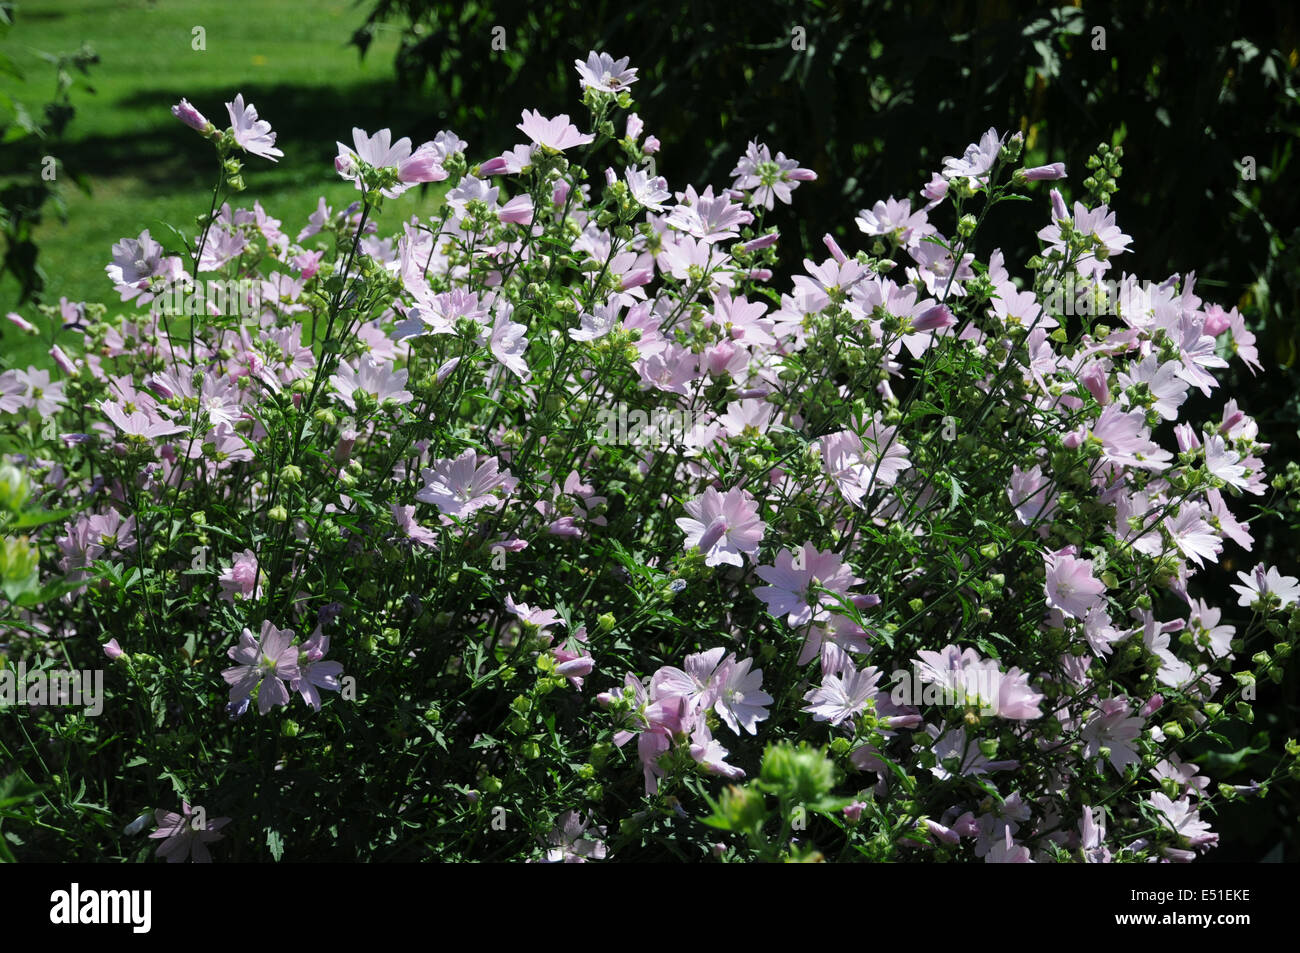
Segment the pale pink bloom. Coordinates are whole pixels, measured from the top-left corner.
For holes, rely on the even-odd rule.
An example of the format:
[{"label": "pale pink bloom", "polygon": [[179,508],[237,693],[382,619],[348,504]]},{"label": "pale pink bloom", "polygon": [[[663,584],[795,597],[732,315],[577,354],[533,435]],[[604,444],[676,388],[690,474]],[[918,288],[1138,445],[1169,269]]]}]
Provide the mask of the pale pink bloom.
[{"label": "pale pink bloom", "polygon": [[359,361],[359,366],[356,370],[347,362],[341,363],[336,374],[330,378],[339,399],[351,410],[357,410],[356,400],[358,393],[365,393],[377,406],[391,402],[397,405],[403,405],[413,400],[413,395],[405,389],[409,372],[405,369],[395,369],[387,362],[380,363],[368,356],[363,356]]},{"label": "pale pink bloom", "polygon": [[1080,732],[1080,738],[1085,744],[1083,756],[1090,759],[1102,757],[1102,748],[1109,749],[1108,759],[1116,771],[1123,777],[1127,765],[1140,762],[1134,744],[1143,731],[1144,719],[1134,716],[1131,703],[1124,697],[1102,700],[1097,711]]},{"label": "pale pink bloom", "polygon": [[588,639],[586,627],[582,626],[575,631],[572,638],[552,647],[549,651],[556,663],[555,672],[567,678],[576,690],[582,690],[585,677],[593,671],[595,662],[587,648]]},{"label": "pale pink bloom", "polygon": [[855,506],[863,508],[865,499],[875,487],[894,485],[901,474],[911,467],[908,448],[897,438],[898,428],[894,426],[884,426],[877,419],[866,429],[861,437],[851,430],[840,431],[817,440],[827,472],[845,499]]},{"label": "pale pink bloom", "polygon": [[1008,498],[1016,512],[1017,517],[1022,524],[1028,526],[1036,522],[1049,523],[1056,510],[1057,498],[1052,481],[1043,475],[1040,465],[1036,464],[1029,471],[1022,471],[1014,464],[1010,485],[1007,490]]},{"label": "pale pink bloom", "polygon": [[876,698],[879,693],[878,684],[882,673],[873,666],[858,671],[851,665],[846,665],[842,674],[824,674],[821,686],[806,693],[803,699],[810,703],[802,710],[812,714],[815,721],[828,721],[835,727],[864,711],[870,701]]},{"label": "pale pink bloom", "polygon": [[494,494],[499,488],[507,494],[512,493],[518,481],[507,470],[498,472],[498,459],[494,456],[479,462],[477,453],[471,447],[457,457],[437,460],[432,468],[422,469],[422,475],[425,485],[415,496],[416,500],[436,505],[444,517],[467,519],[481,509],[500,507],[501,499]]},{"label": "pale pink bloom", "polygon": [[1065,549],[1054,553],[1044,554],[1046,572],[1045,587],[1046,599],[1048,607],[1058,609],[1072,618],[1083,620],[1094,606],[1103,604],[1102,597],[1106,590],[1105,584],[1094,577],[1092,561],[1079,559]]},{"label": "pale pink bloom", "polygon": [[415,517],[415,506],[407,505],[393,504],[391,510],[396,526],[401,533],[413,542],[432,547],[436,546],[436,536],[432,530],[418,523]]},{"label": "pale pink bloom", "polygon": [[774,199],[778,199],[785,204],[791,204],[793,191],[801,182],[817,180],[816,172],[801,167],[795,159],[788,159],[780,151],[774,160],[767,145],[751,141],[746,151],[730,174],[735,177],[732,188],[746,191],[753,190],[749,204],[771,210],[774,206]]},{"label": "pale pink bloom", "polygon": [[595,139],[592,134],[583,134],[570,122],[567,113],[553,118],[546,118],[538,110],[523,110],[522,121],[516,127],[538,146],[561,152],[573,147],[590,143]]},{"label": "pale pink bloom", "polygon": [[1227,448],[1223,437],[1217,434],[1206,435],[1205,448],[1205,458],[1207,471],[1213,476],[1224,481],[1228,485],[1245,489],[1248,482],[1245,477],[1246,467],[1239,464],[1240,455],[1234,451]]},{"label": "pale pink bloom", "polygon": [[877,201],[871,209],[859,211],[856,221],[858,228],[868,236],[888,237],[901,247],[915,247],[924,238],[936,232],[934,226],[929,224],[926,210],[912,211],[910,201],[906,199],[896,199],[891,196],[888,200]]},{"label": "pale pink bloom", "polygon": [[1203,560],[1207,558],[1213,561],[1222,549],[1222,541],[1209,524],[1203,520],[1200,507],[1190,502],[1184,502],[1177,517],[1165,517],[1163,524],[1175,545],[1181,552],[1199,566],[1203,566]]},{"label": "pale pink bloom", "polygon": [[136,239],[124,238],[112,246],[113,261],[104,268],[109,278],[113,282],[123,301],[138,299],[138,303],[145,304],[153,300],[159,290],[176,282],[185,280],[181,260],[174,256],[164,256],[162,246],[152,238],[147,228]]},{"label": "pale pink bloom", "polygon": [[299,647],[298,676],[290,682],[290,688],[299,692],[304,701],[316,711],[321,709],[320,689],[331,691],[342,691],[342,684],[339,677],[343,672],[342,664],[336,661],[322,661],[329,650],[329,638],[318,631]]},{"label": "pale pink bloom", "polygon": [[752,735],[757,734],[757,722],[766,719],[770,713],[765,709],[775,701],[772,696],[762,690],[762,669],[750,670],[753,660],[731,658],[724,665],[720,674],[714,710],[735,734],[739,735],[742,729]]},{"label": "pale pink bloom", "polygon": [[512,318],[513,306],[503,300],[498,307],[490,341],[490,352],[508,369],[523,381],[528,381],[532,374],[524,359],[528,346],[527,327],[523,324],[514,322]]},{"label": "pale pink bloom", "polygon": [[669,225],[706,243],[711,244],[739,237],[738,228],[753,221],[753,215],[744,210],[743,206],[732,201],[729,195],[715,196],[711,185],[701,193],[697,193],[693,186],[688,185],[684,193],[680,193],[680,203],[671,210],[667,220]]},{"label": "pale pink bloom", "polygon": [[641,205],[654,211],[664,211],[664,202],[673,197],[663,176],[651,176],[648,171],[628,166],[624,173],[628,188],[633,198]]},{"label": "pale pink bloom", "polygon": [[618,93],[637,81],[637,68],[628,68],[629,57],[623,57],[615,60],[608,53],[591,51],[585,63],[581,60],[574,61],[580,80],[580,87],[606,92]]},{"label": "pale pink bloom", "polygon": [[1160,814],[1162,823],[1175,832],[1186,847],[1198,848],[1216,845],[1220,836],[1211,830],[1209,824],[1200,818],[1198,810],[1186,796],[1174,802],[1163,793],[1157,791],[1148,798],[1147,803]]},{"label": "pale pink bloom", "polygon": [[226,104],[232,125],[231,131],[234,139],[245,151],[274,162],[285,154],[275,147],[276,135],[271,129],[270,123],[264,120],[260,120],[256,109],[251,103],[246,105],[242,93],[236,96],[234,101]]},{"label": "pale pink bloom", "polygon": [[1297,577],[1281,575],[1275,566],[1266,569],[1263,563],[1257,565],[1249,575],[1244,572],[1236,573],[1244,585],[1230,585],[1239,595],[1238,605],[1248,607],[1270,595],[1276,596],[1280,603],[1280,608],[1285,608],[1300,599],[1300,581]]},{"label": "pale pink bloom", "polygon": [[585,863],[589,860],[603,860],[608,855],[604,841],[587,836],[590,831],[602,837],[606,835],[603,827],[592,827],[590,818],[585,820],[577,811],[570,810],[561,815],[556,821],[554,829],[548,837],[549,847],[544,861],[548,863]]},{"label": "pale pink bloom", "polygon": [[525,194],[512,198],[496,210],[498,220],[505,224],[529,225],[533,221],[534,210],[531,198]]},{"label": "pale pink bloom", "polygon": [[[754,594],[767,605],[768,611],[776,617],[785,616],[790,627],[798,627],[828,618],[837,604],[834,595],[848,601],[848,590],[863,581],[855,576],[851,566],[845,564],[832,550],[818,551],[812,543],[805,543],[796,554],[785,548],[776,557],[774,566],[759,566],[755,571],[757,576],[768,584],[755,589]],[[855,604],[859,598],[866,604],[867,597],[854,597]],[[812,591],[815,587],[828,592]]]},{"label": "pale pink bloom", "polygon": [[684,548],[688,551],[697,547],[705,556],[705,564],[711,566],[727,564],[739,567],[743,565],[742,553],[757,558],[758,547],[767,525],[758,518],[756,502],[748,492],[739,488],[730,489],[724,494],[709,486],[703,495],[687,502],[684,508],[689,516],[676,519],[677,526],[686,534]]},{"label": "pale pink bloom", "polygon": [[235,602],[235,596],[245,599],[260,599],[262,593],[261,586],[265,576],[259,572],[257,557],[253,550],[247,549],[241,553],[235,555],[229,568],[221,573],[219,581],[223,591],[222,596],[228,602]]},{"label": "pale pink bloom", "polygon": [[[1116,215],[1103,205],[1089,211],[1081,202],[1074,202],[1073,227],[1086,238],[1090,238],[1098,245],[1097,250],[1080,255],[1075,265],[1078,275],[1087,278],[1100,278],[1111,266],[1110,258],[1126,251],[1132,240],[1131,236],[1123,233],[1116,224]],[[1039,231],[1038,237],[1062,254],[1066,254],[1067,247],[1059,225],[1054,222]]]},{"label": "pale pink bloom", "polygon": [[576,341],[590,342],[604,337],[619,323],[622,307],[611,299],[610,303],[596,305],[593,313],[580,313],[580,327],[568,331],[569,337]]},{"label": "pale pink bloom", "polygon": [[719,647],[704,652],[687,655],[684,661],[685,670],[670,666],[662,666],[653,675],[650,685],[650,698],[653,702],[675,697],[685,700],[690,708],[686,710],[707,709],[717,700],[720,689],[721,677],[725,675],[725,648]]},{"label": "pale pink bloom", "polygon": [[987,185],[988,175],[997,159],[1001,144],[1001,140],[994,128],[989,128],[977,143],[968,145],[962,157],[944,157],[942,175],[945,180],[961,177],[970,179],[973,187],[978,188]]},{"label": "pale pink bloom", "polygon": [[11,311],[6,313],[6,318],[24,333],[31,335],[35,335],[39,333],[36,327],[16,312]]},{"label": "pale pink bloom", "polygon": [[1068,176],[1064,163],[1057,162],[1047,165],[1021,169],[1021,173],[1027,181],[1046,181],[1062,179]]},{"label": "pale pink bloom", "polygon": [[23,387],[22,401],[21,406],[34,408],[41,417],[46,418],[54,416],[67,401],[64,391],[64,384],[60,381],[52,381],[49,371],[32,366],[25,371],[19,370],[14,372],[16,382]]},{"label": "pale pink bloom", "polygon": [[1091,436],[1101,443],[1103,449],[1102,458],[1117,465],[1158,472],[1168,468],[1172,455],[1161,448],[1150,439],[1150,432],[1146,425],[1144,412],[1139,410],[1124,412],[1116,402],[1105,407],[1097,421],[1091,428]]},{"label": "pale pink bloom", "polygon": [[185,432],[187,428],[155,415],[139,411],[126,412],[121,403],[114,401],[102,401],[100,407],[106,417],[111,421],[127,436],[138,436],[149,440]]},{"label": "pale pink bloom", "polygon": [[196,131],[206,134],[213,129],[213,124],[183,97],[179,103],[171,107],[173,115]]},{"label": "pale pink bloom", "polygon": [[767,432],[776,413],[776,406],[766,401],[754,398],[749,398],[728,404],[725,414],[718,419],[728,437],[740,437],[751,433],[755,435]]},{"label": "pale pink bloom", "polygon": [[1262,370],[1256,345],[1256,336],[1246,327],[1244,318],[1234,306],[1228,314],[1228,327],[1231,333],[1233,349],[1242,360],[1251,369],[1252,375],[1258,370]]},{"label": "pale pink bloom", "polygon": [[168,863],[182,863],[191,858],[197,863],[211,863],[212,857],[206,845],[225,837],[218,831],[232,821],[230,817],[209,818],[201,828],[196,827],[196,819],[188,801],[183,801],[182,812],[178,813],[157,809],[155,813],[156,830],[148,835],[150,839],[163,839],[156,852],[156,856],[166,859]]},{"label": "pale pink bloom", "polygon": [[534,608],[524,603],[516,603],[508,593],[505,599],[505,607],[523,622],[535,626],[539,629],[544,629],[553,625],[565,625],[564,621],[555,610],[551,609]]},{"label": "pale pink bloom", "polygon": [[984,858],[986,863],[1033,863],[1029,849],[1021,845],[1017,845],[1013,838],[1011,829],[1008,825],[1004,832],[1004,838],[994,843]]},{"label": "pale pink bloom", "polygon": [[231,687],[228,699],[233,705],[251,697],[253,691],[257,689],[259,714],[266,714],[274,704],[288,704],[290,696],[283,680],[293,681],[299,678],[299,651],[291,645],[295,633],[291,630],[279,630],[268,621],[263,621],[260,642],[246,627],[243,631],[239,643],[228,650],[228,657],[240,664],[222,671],[223,678]]},{"label": "pale pink bloom", "polygon": [[1177,374],[1181,364],[1176,361],[1169,361],[1162,364],[1157,354],[1152,353],[1145,356],[1141,361],[1118,373],[1117,378],[1122,389],[1127,390],[1140,384],[1145,385],[1147,391],[1154,399],[1153,407],[1164,420],[1177,420],[1178,409],[1187,398],[1188,383]]}]

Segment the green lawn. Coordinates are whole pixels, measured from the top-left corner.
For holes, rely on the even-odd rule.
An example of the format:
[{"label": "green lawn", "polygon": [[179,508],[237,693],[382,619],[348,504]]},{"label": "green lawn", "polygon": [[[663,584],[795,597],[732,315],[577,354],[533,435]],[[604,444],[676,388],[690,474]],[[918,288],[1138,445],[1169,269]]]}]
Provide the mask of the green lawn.
[{"label": "green lawn", "polygon": [[[46,0],[19,4],[5,47],[27,74],[25,84],[0,75],[0,89],[38,108],[55,84],[54,71],[36,52],[70,52],[89,41],[101,59],[89,77],[94,91],[74,93],[77,112],[64,143],[53,150],[62,164],[88,176],[94,192],[87,196],[66,182],[67,219],[61,222],[51,208],[39,230],[40,260],[48,279],[44,300],[70,299],[120,304],[104,273],[113,242],[148,228],[157,240],[168,241],[164,221],[193,234],[196,216],[207,211],[216,171],[212,146],[172,116],[169,108],[183,96],[221,128],[229,124],[224,104],[240,91],[272,125],[285,156],[276,164],[251,156],[244,157],[247,189],[233,201],[250,208],[256,198],[294,236],[322,193],[335,209],[358,194],[332,170],[336,139],[350,143],[353,125],[371,131],[389,125],[398,136],[430,138],[441,127],[438,107],[425,96],[398,94],[392,80],[396,35],[378,35],[364,61],[348,42],[366,9],[344,0],[192,0]],[[48,332],[41,341],[23,336],[7,322],[0,322],[0,351],[13,362],[47,362]],[[426,215],[437,199],[413,190],[386,210],[390,226],[414,212]],[[14,283],[0,284],[0,311],[13,310],[17,295]],[[205,31],[206,50],[192,49],[195,26]],[[17,309],[30,320],[38,321],[34,305]]]}]

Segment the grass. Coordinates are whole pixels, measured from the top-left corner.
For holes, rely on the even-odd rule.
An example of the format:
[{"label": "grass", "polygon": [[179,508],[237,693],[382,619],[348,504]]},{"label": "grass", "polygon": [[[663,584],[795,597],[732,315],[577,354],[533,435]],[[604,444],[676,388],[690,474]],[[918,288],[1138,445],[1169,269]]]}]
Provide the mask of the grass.
[{"label": "grass", "polygon": [[[74,92],[75,115],[64,141],[51,150],[66,169],[86,174],[93,190],[87,196],[69,182],[62,187],[68,213],[62,222],[51,209],[39,228],[40,263],[48,278],[43,300],[97,301],[122,308],[104,272],[114,242],[147,229],[169,248],[176,244],[164,222],[196,235],[195,216],[207,212],[216,175],[215,154],[207,142],[172,116],[169,108],[183,96],[220,127],[229,124],[224,104],[240,91],[272,125],[285,156],[276,164],[245,155],[246,189],[231,204],[250,208],[256,199],[295,236],[321,195],[336,209],[358,196],[332,169],[336,140],[350,142],[353,125],[372,131],[385,125],[420,142],[443,127],[436,102],[396,93],[392,66],[396,34],[379,34],[364,60],[348,42],[365,9],[345,0],[259,0],[255,3],[170,0],[48,0],[19,4],[5,47],[27,75],[25,83],[0,75],[0,89],[36,109],[49,97],[55,85],[54,68],[40,59],[37,51],[70,52],[88,41],[101,58],[89,77],[93,91]],[[16,309],[43,330],[40,338],[25,337],[6,321],[0,331],[0,352],[11,364],[48,363],[47,350],[57,334],[30,303]],[[428,214],[435,197],[413,191],[392,207],[392,215]],[[0,311],[15,310],[16,283],[0,283]],[[205,50],[194,50],[195,28],[202,27]]]}]

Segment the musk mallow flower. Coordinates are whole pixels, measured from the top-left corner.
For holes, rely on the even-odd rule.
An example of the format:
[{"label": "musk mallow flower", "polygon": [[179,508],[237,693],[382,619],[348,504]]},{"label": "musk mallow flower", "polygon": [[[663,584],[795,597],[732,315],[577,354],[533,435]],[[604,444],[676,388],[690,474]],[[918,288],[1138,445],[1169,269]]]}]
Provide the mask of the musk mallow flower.
[{"label": "musk mallow flower", "polygon": [[746,191],[753,190],[749,203],[772,211],[775,197],[785,204],[791,204],[793,190],[803,182],[816,180],[816,173],[811,170],[799,167],[798,160],[789,159],[780,151],[774,160],[767,145],[752,140],[732,171],[734,189]]},{"label": "musk mallow flower", "polygon": [[561,152],[573,147],[590,143],[595,139],[592,134],[583,134],[570,122],[567,113],[548,119],[536,110],[523,110],[522,121],[516,127],[539,147]]},{"label": "musk mallow flower", "polygon": [[881,673],[875,666],[858,670],[848,663],[840,674],[824,674],[821,685],[805,694],[803,699],[810,703],[802,710],[812,714],[814,721],[828,721],[832,726],[836,726],[866,710],[868,703],[880,695],[879,684]]},{"label": "musk mallow flower", "polygon": [[179,103],[171,107],[172,114],[188,126],[201,133],[208,134],[214,130],[215,126],[186,99],[182,98]]},{"label": "musk mallow flower", "polygon": [[245,627],[237,645],[231,647],[227,654],[237,665],[222,671],[223,678],[230,686],[229,700],[233,705],[250,698],[254,690],[258,690],[258,708],[260,714],[266,714],[274,704],[284,705],[289,702],[290,696],[284,680],[294,681],[300,678],[299,651],[292,645],[294,630],[277,628],[268,621],[263,621],[260,641]]},{"label": "musk mallow flower", "polygon": [[411,139],[404,137],[393,143],[390,129],[382,129],[370,136],[359,128],[353,127],[353,148],[336,141],[338,154],[335,160],[336,171],[345,179],[353,181],[358,189],[365,189],[358,162],[363,162],[376,169],[390,169],[397,175],[397,183],[380,191],[386,197],[394,199],[415,184],[442,181],[449,176],[442,166],[443,153],[434,142],[426,142],[413,151]]},{"label": "musk mallow flower", "polygon": [[[554,828],[548,836],[548,847],[544,863],[585,863],[589,860],[603,860],[607,855],[606,844],[598,838],[606,835],[603,827],[593,826],[590,818],[584,819],[577,811],[569,810],[557,818]],[[599,837],[587,836],[593,833]]]},{"label": "musk mallow flower", "polygon": [[677,526],[686,534],[684,547],[687,551],[698,548],[705,557],[706,566],[725,564],[741,567],[744,553],[756,559],[759,545],[767,525],[758,518],[756,502],[748,492],[740,488],[729,489],[725,494],[710,486],[701,496],[687,502],[684,507],[688,516],[676,519]]},{"label": "musk mallow flower", "polygon": [[1293,576],[1283,576],[1275,566],[1266,568],[1262,563],[1255,566],[1251,573],[1240,572],[1236,573],[1244,585],[1231,584],[1231,588],[1239,594],[1238,606],[1250,607],[1259,602],[1266,606],[1273,601],[1270,597],[1275,597],[1280,608],[1285,608],[1300,599],[1300,579]]},{"label": "musk mallow flower", "polygon": [[232,126],[231,133],[236,143],[249,153],[275,162],[285,154],[275,146],[276,134],[272,130],[269,122],[259,119],[256,108],[250,103],[245,105],[242,93],[236,96],[233,102],[226,103]]},{"label": "musk mallow flower", "polygon": [[[774,566],[757,566],[756,575],[768,585],[755,588],[754,594],[767,605],[769,612],[776,617],[785,616],[789,626],[796,627],[827,619],[838,604],[836,596],[849,601],[849,589],[863,581],[855,576],[852,567],[844,563],[833,550],[819,551],[810,541],[794,552],[784,548],[776,557]],[[851,601],[868,605],[872,596],[855,596]]]},{"label": "musk mallow flower", "polygon": [[977,189],[988,184],[988,175],[996,161],[1001,147],[1001,140],[994,128],[990,127],[983,135],[978,143],[969,144],[961,157],[944,157],[942,176],[946,180],[962,177],[969,179]]},{"label": "musk mallow flower", "polygon": [[404,405],[412,400],[413,396],[406,388],[409,372],[405,369],[396,369],[388,362],[378,362],[368,356],[363,356],[355,369],[347,362],[341,363],[336,374],[331,377],[331,382],[340,401],[351,410],[357,411],[357,399],[363,395],[374,405],[383,405],[389,402],[396,405]]},{"label": "musk mallow flower", "polygon": [[1094,606],[1101,605],[1106,586],[1093,575],[1093,564],[1091,560],[1078,559],[1071,551],[1072,546],[1056,552],[1044,554],[1046,572],[1045,585],[1046,601],[1048,606],[1059,610],[1073,618],[1083,621]]},{"label": "musk mallow flower", "polygon": [[[150,839],[163,839],[155,854],[171,863],[180,863],[192,858],[195,863],[211,863],[212,857],[206,845],[225,837],[218,831],[232,821],[230,817],[207,818],[196,817],[188,801],[183,801],[180,814],[160,809],[155,810],[156,830],[148,835]],[[196,823],[200,820],[204,821],[201,827]]]},{"label": "musk mallow flower", "polygon": [[773,703],[773,697],[762,690],[762,669],[751,669],[753,659],[738,659],[731,657],[722,666],[718,681],[714,710],[735,734],[739,735],[742,729],[752,735],[757,734],[757,722],[766,719],[770,713],[765,709]]},{"label": "musk mallow flower", "polygon": [[415,496],[415,500],[436,505],[443,516],[466,519],[485,507],[498,507],[502,502],[494,493],[500,488],[508,495],[518,483],[508,470],[498,472],[498,459],[494,456],[479,462],[477,453],[472,449],[467,449],[457,457],[437,460],[432,468],[422,469],[422,475],[425,485]]},{"label": "musk mallow flower", "polygon": [[163,247],[151,237],[147,228],[136,238],[123,238],[112,246],[112,260],[104,269],[124,302],[135,299],[141,304],[146,304],[154,299],[159,288],[184,280],[183,266],[179,257],[164,255]]},{"label": "musk mallow flower", "polygon": [[574,61],[580,80],[580,87],[605,92],[618,93],[637,81],[637,68],[628,68],[629,57],[622,57],[616,60],[607,53],[591,51],[585,63],[581,60]]},{"label": "musk mallow flower", "polygon": [[342,685],[340,680],[343,670],[342,664],[333,660],[325,661],[324,657],[329,651],[329,637],[322,634],[318,629],[310,638],[299,646],[298,677],[291,681],[291,688],[299,692],[304,701],[316,711],[321,709],[320,689],[332,691],[341,691]]}]

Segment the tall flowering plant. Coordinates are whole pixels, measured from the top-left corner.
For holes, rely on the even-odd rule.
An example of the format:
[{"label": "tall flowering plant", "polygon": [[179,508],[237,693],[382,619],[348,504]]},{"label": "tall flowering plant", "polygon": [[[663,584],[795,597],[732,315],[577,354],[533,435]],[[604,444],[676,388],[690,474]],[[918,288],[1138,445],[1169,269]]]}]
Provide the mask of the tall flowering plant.
[{"label": "tall flowering plant", "polygon": [[[1190,860],[1214,846],[1217,805],[1260,792],[1295,765],[1298,748],[1250,786],[1218,784],[1192,758],[1250,715],[1257,678],[1279,678],[1300,626],[1300,582],[1273,566],[1239,573],[1237,606],[1205,601],[1225,552],[1250,550],[1252,507],[1266,495],[1265,444],[1244,407],[1215,393],[1228,360],[1259,361],[1241,316],[1199,298],[1192,274],[1144,283],[1121,266],[1132,243],[1107,204],[1120,173],[1119,150],[1098,150],[1074,207],[1034,183],[1066,178],[1065,165],[1020,166],[1021,140],[989,130],[909,197],[884,199],[857,215],[858,250],[832,240],[789,284],[774,281],[782,214],[816,175],[762,142],[748,143],[728,183],[673,188],[652,161],[660,145],[630,110],[637,70],[597,52],[576,64],[587,118],[524,111],[516,147],[476,161],[449,130],[421,144],[355,128],[334,167],[359,193],[348,208],[319,207],[296,233],[263,209],[230,204],[244,186],[241,153],[272,162],[283,155],[270,122],[237,95],[224,132],[183,99],[175,115],[215,145],[221,176],[197,235],[124,237],[106,268],[124,311],[64,302],[61,315],[81,346],[51,352],[56,369],[0,373],[0,414],[16,446],[2,470],[5,652],[33,667],[112,661],[103,716],[93,721],[45,703],[15,711],[22,742],[6,734],[4,753],[28,777],[59,763],[29,849],[48,856],[130,856],[150,811],[171,819],[151,836],[216,841],[205,814],[222,813],[217,858],[924,859],[1000,862]],[[1041,254],[1019,263],[980,245],[982,223],[1012,200],[1039,203]],[[423,220],[401,210],[412,186],[444,182],[438,212]],[[126,826],[62,827],[60,805],[138,820]]]}]

